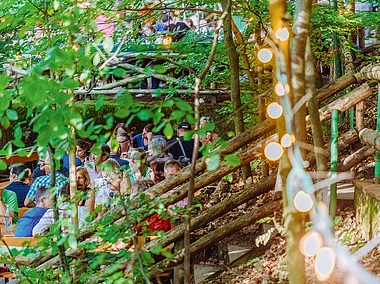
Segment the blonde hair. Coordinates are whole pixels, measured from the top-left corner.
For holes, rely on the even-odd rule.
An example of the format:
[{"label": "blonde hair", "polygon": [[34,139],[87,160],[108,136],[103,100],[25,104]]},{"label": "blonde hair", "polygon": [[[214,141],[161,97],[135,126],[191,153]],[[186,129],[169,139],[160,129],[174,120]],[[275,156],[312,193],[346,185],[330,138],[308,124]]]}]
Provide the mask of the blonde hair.
[{"label": "blonde hair", "polygon": [[84,188],[88,187],[90,184],[90,179],[89,174],[86,168],[81,166],[77,167],[76,171],[77,173],[81,173],[85,180],[84,183]]}]

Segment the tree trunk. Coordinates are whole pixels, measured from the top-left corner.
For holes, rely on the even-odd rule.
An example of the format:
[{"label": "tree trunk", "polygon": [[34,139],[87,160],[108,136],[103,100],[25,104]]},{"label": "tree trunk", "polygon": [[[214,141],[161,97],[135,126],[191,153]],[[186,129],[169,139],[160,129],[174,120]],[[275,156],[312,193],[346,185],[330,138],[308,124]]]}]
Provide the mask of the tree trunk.
[{"label": "tree trunk", "polygon": [[[355,89],[349,93],[338,99],[328,105],[324,107],[319,110],[321,122],[330,119],[331,117],[332,110],[335,109],[340,110],[338,111],[343,112],[349,109],[372,95],[372,91],[368,84],[366,83]],[[309,120],[309,116],[308,115],[307,120]]]},{"label": "tree trunk", "polygon": [[[204,236],[195,242],[191,246],[191,254],[198,252],[232,234],[236,232],[249,225],[253,224],[259,220],[265,217],[272,216],[275,211],[281,210],[281,201],[275,200],[277,201],[272,201],[258,208],[254,209],[248,213],[225,225]],[[153,275],[159,273],[160,269],[166,270],[179,264],[182,263],[184,255],[184,249],[174,255],[170,260],[168,259],[162,261],[156,264],[152,267]]]},{"label": "tree trunk", "polygon": [[[226,19],[223,27],[224,33],[224,40],[229,60],[230,70],[231,99],[233,107],[235,130],[236,134],[238,135],[244,132],[244,120],[241,100],[240,93],[239,65],[239,54],[237,53],[235,44],[233,39],[232,30],[232,25],[231,6],[228,10],[228,15]],[[248,165],[242,169],[243,175],[243,179],[246,180],[251,174],[251,170],[249,165]],[[224,10],[226,5],[224,1],[223,6]]]},{"label": "tree trunk", "polygon": [[340,172],[344,172],[349,170],[354,166],[363,161],[369,157],[375,155],[376,151],[372,146],[366,146],[362,148],[361,148],[346,158],[345,159],[342,163],[338,165],[338,171]]},{"label": "tree trunk", "polygon": [[355,111],[356,118],[355,116],[356,123],[356,127],[357,131],[361,131],[364,127],[364,101],[360,101],[356,106],[356,113]]},{"label": "tree trunk", "polygon": [[[326,151],[326,150],[323,138],[323,132],[319,114],[319,105],[316,96],[315,85],[314,66],[314,62],[311,51],[310,40],[308,40],[306,48],[306,66],[305,70],[306,74],[306,94],[311,97],[308,102],[309,115],[309,119],[311,126],[315,156],[317,168],[317,173],[327,171],[327,157],[318,150]],[[318,191],[317,196],[317,200],[322,201],[323,199],[323,193]],[[317,177],[317,180],[321,180],[321,178]]]},{"label": "tree trunk", "polygon": [[[309,28],[311,8],[312,0],[304,0],[302,1],[297,1],[293,29],[294,38],[292,39],[291,58],[292,105],[294,106],[303,99],[306,93],[305,84],[305,62]],[[302,103],[302,104],[294,115],[296,139],[298,141],[306,143],[307,136],[306,129],[306,103]],[[304,160],[306,157],[306,150],[301,150]]]},{"label": "tree trunk", "polygon": [[365,81],[365,79],[362,73],[358,72],[359,73],[352,74],[348,74],[341,77],[335,81],[327,85],[321,89],[317,91],[317,99],[320,103],[321,102],[325,100],[331,96],[343,90],[347,87],[353,84],[360,84]]},{"label": "tree trunk", "polygon": [[380,64],[376,64],[378,65],[370,65],[362,68],[360,72],[359,72],[365,79],[370,80],[380,80]]},{"label": "tree trunk", "polygon": [[380,151],[380,133],[375,130],[364,128],[359,132],[359,136],[362,141],[366,144],[368,144],[373,147],[377,150]]}]

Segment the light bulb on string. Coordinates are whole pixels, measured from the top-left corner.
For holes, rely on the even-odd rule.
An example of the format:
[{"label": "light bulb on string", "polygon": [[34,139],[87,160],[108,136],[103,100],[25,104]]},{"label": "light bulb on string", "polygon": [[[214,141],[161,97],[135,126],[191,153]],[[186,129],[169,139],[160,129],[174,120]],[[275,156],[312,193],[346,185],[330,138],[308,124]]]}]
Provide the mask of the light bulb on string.
[{"label": "light bulb on string", "polygon": [[295,138],[293,134],[285,134],[281,139],[281,143],[282,147],[287,148],[291,146],[295,141]]},{"label": "light bulb on string", "polygon": [[275,93],[279,96],[284,96],[286,94],[286,90],[284,84],[283,84],[280,82],[278,82],[275,86]]},{"label": "light bulb on string", "polygon": [[279,143],[275,142],[271,142],[265,146],[264,153],[267,159],[271,161],[276,161],[280,159],[283,154],[284,151],[282,147]]},{"label": "light bulb on string", "polygon": [[258,59],[263,63],[267,63],[272,59],[273,55],[270,49],[266,48],[262,48],[264,49],[260,49],[258,53]]},{"label": "light bulb on string", "polygon": [[289,39],[289,32],[287,28],[279,28],[276,32],[276,38],[280,40],[281,41],[285,41]]},{"label": "light bulb on string", "polygon": [[318,253],[319,249],[321,248],[323,244],[323,240],[321,235],[317,232],[315,231],[311,231],[307,233],[301,238],[299,245],[300,252],[304,255],[309,257],[313,256]]},{"label": "light bulb on string", "polygon": [[274,119],[278,119],[283,113],[283,107],[279,104],[276,102],[272,102],[274,103],[269,104],[267,108],[267,113],[270,118]]},{"label": "light bulb on string", "polygon": [[322,247],[318,252],[316,258],[315,265],[315,269],[316,275],[319,281],[324,281],[328,279],[332,272],[335,266],[335,254],[332,248],[326,247]]},{"label": "light bulb on string", "polygon": [[168,46],[172,44],[172,38],[171,36],[167,36],[163,38],[162,44],[166,46]]},{"label": "light bulb on string", "polygon": [[298,212],[306,212],[310,211],[314,204],[312,199],[311,196],[304,191],[302,190],[301,190],[295,195],[294,200],[294,205]]}]

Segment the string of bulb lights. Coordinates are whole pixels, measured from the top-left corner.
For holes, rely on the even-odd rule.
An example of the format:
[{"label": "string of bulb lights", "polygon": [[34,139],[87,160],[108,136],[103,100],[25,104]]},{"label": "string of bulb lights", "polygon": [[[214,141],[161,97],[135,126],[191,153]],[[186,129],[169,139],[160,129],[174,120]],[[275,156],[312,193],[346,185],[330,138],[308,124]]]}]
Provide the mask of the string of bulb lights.
[{"label": "string of bulb lights", "polygon": [[[273,39],[268,41],[272,48],[263,48],[258,51],[258,59],[263,63],[269,63],[275,56],[277,82],[274,89],[280,103],[274,102],[269,104],[267,108],[267,113],[270,118],[277,119],[283,116],[285,121],[286,133],[280,138],[280,142],[272,142],[267,144],[264,149],[264,153],[267,159],[271,161],[278,161],[286,151],[292,166],[287,178],[286,185],[286,194],[289,201],[290,211],[297,212],[309,213],[312,223],[312,230],[305,234],[301,239],[299,246],[300,252],[306,257],[314,257],[314,265],[316,275],[319,281],[324,281],[328,280],[336,265],[342,271],[346,272],[344,275],[344,283],[380,283],[379,279],[367,271],[359,263],[358,255],[352,255],[337,242],[332,230],[332,221],[327,208],[324,203],[316,201],[314,192],[322,187],[314,185],[310,175],[304,170],[304,163],[299,146],[295,138],[293,127],[293,113],[289,95],[290,90],[285,63],[285,59],[280,46],[280,42],[288,41],[290,35],[288,29],[284,27],[277,30]],[[378,237],[372,243],[371,241],[361,248],[361,251],[368,251],[377,245],[380,241],[380,237]],[[329,179],[329,184],[337,182],[337,177]]]}]

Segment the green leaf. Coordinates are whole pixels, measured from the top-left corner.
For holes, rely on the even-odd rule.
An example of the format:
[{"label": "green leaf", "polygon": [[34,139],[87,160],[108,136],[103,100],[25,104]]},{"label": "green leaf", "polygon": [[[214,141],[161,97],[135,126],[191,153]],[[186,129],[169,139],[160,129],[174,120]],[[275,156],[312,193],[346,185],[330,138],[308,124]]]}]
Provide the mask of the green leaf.
[{"label": "green leaf", "polygon": [[75,250],[76,248],[77,250],[77,240],[75,236],[71,235],[69,235],[68,239],[68,243],[71,248]]},{"label": "green leaf", "polygon": [[55,11],[57,11],[59,9],[60,5],[60,1],[58,0],[54,0],[53,6]]},{"label": "green leaf", "polygon": [[150,112],[147,110],[142,110],[138,112],[137,115],[137,116],[140,120],[145,121],[149,120],[150,116]]},{"label": "green leaf", "polygon": [[162,107],[172,107],[174,105],[174,101],[170,99],[169,100],[165,100],[162,105]]},{"label": "green leaf", "polygon": [[10,142],[5,149],[5,155],[8,160],[12,155],[13,151],[12,150],[12,145]]},{"label": "green leaf", "polygon": [[105,37],[103,41],[103,47],[105,51],[105,52],[109,54],[113,49],[114,45],[114,42],[112,38],[110,37]]},{"label": "green leaf", "polygon": [[190,104],[186,102],[180,100],[180,101],[177,102],[177,104],[178,108],[184,111],[188,112],[192,112],[193,110]]},{"label": "green leaf", "polygon": [[163,131],[165,136],[167,139],[171,139],[173,137],[174,131],[172,126],[170,122],[166,123],[166,124]]},{"label": "green leaf", "polygon": [[160,64],[156,65],[155,65],[151,68],[154,69],[156,73],[160,73],[162,74],[166,72],[167,72],[167,67],[166,69],[163,65]]},{"label": "green leaf", "polygon": [[79,87],[79,82],[77,80],[73,80],[69,78],[65,78],[62,82],[63,87],[66,89],[75,89]]},{"label": "green leaf", "polygon": [[9,117],[3,116],[1,119],[1,125],[6,129],[10,127],[10,122],[8,118]]},{"label": "green leaf", "polygon": [[158,255],[159,253],[160,255],[161,249],[162,251],[162,246],[157,246],[155,247],[154,247],[152,251],[151,250],[152,254]]},{"label": "green leaf", "polygon": [[112,72],[114,76],[118,77],[122,77],[127,73],[125,69],[121,68],[117,68],[112,71]]},{"label": "green leaf", "polygon": [[18,119],[18,115],[16,111],[12,109],[7,109],[6,112],[6,114],[9,120],[14,121],[16,121]]},{"label": "green leaf", "polygon": [[231,138],[235,136],[235,133],[231,131],[230,130],[227,134],[227,136]]},{"label": "green leaf", "polygon": [[208,160],[207,158],[207,168],[209,171],[217,169],[218,166],[220,161],[220,156],[217,154],[212,154]]},{"label": "green leaf", "polygon": [[95,104],[95,111],[99,111],[103,105],[104,103],[104,98],[106,98],[102,95],[98,96],[98,97]]},{"label": "green leaf", "polygon": [[239,157],[235,156],[237,155],[231,154],[224,157],[224,158],[227,163],[231,166],[235,167],[240,165],[240,161]]},{"label": "green leaf", "polygon": [[129,108],[125,106],[118,108],[114,114],[115,117],[120,118],[124,118],[128,116],[129,116]]},{"label": "green leaf", "polygon": [[6,170],[7,168],[7,164],[2,160],[0,160],[0,170]]},{"label": "green leaf", "polygon": [[98,66],[100,62],[101,59],[99,53],[96,53],[94,57],[93,56],[93,61],[92,61],[94,66]]}]

